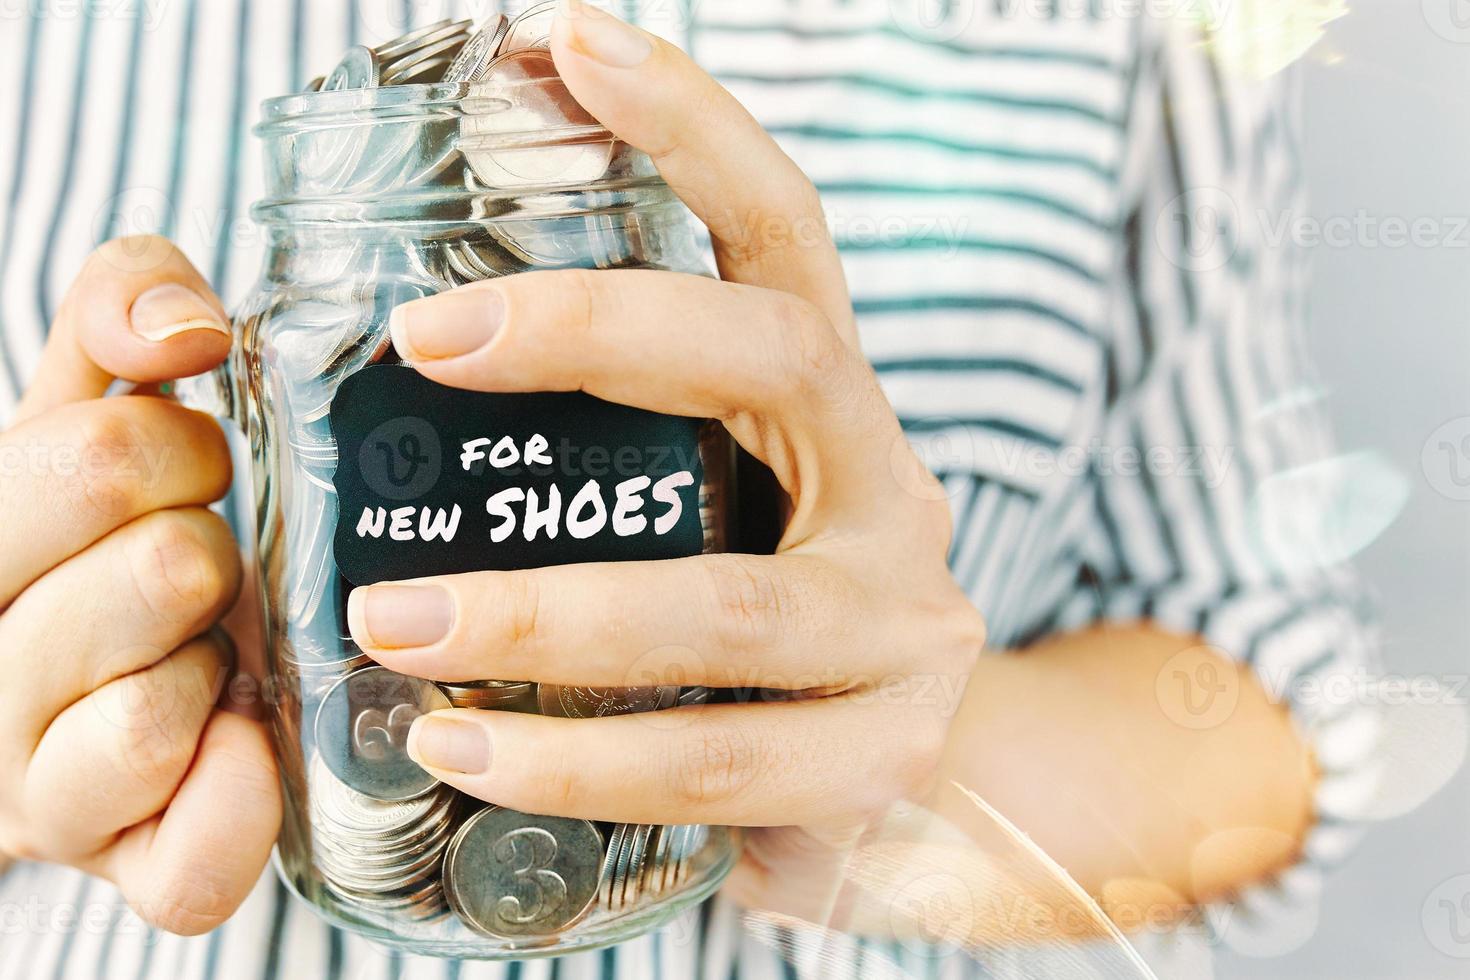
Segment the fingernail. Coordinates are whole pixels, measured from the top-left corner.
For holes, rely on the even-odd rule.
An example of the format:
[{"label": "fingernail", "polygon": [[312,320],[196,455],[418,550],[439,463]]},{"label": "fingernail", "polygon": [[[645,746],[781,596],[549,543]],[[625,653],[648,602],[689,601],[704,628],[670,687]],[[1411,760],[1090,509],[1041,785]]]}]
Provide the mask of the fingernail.
[{"label": "fingernail", "polygon": [[349,605],[358,604],[361,612],[359,621],[366,630],[368,645],[386,648],[406,648],[426,646],[439,642],[448,634],[453,620],[453,604],[450,595],[441,586],[378,585],[353,590],[349,598]]},{"label": "fingernail", "polygon": [[573,47],[592,59],[610,67],[631,68],[642,64],[652,52],[652,45],[645,34],[615,17],[579,0],[561,0],[558,13],[571,26]]},{"label": "fingernail", "polygon": [[197,292],[177,283],[166,283],[152,288],[135,299],[129,312],[130,326],[135,333],[151,342],[158,342],[191,330],[210,330],[230,337],[231,333],[229,325],[221,320],[215,308]]},{"label": "fingernail", "polygon": [[468,774],[482,774],[489,768],[490,748],[488,736],[480,725],[451,718],[426,715],[415,720],[410,731],[407,747],[410,757],[421,766]]},{"label": "fingernail", "polygon": [[476,288],[451,291],[396,307],[390,316],[390,328],[399,353],[411,361],[417,359],[445,359],[464,355],[479,349],[491,341],[502,324],[505,303],[498,289]]}]

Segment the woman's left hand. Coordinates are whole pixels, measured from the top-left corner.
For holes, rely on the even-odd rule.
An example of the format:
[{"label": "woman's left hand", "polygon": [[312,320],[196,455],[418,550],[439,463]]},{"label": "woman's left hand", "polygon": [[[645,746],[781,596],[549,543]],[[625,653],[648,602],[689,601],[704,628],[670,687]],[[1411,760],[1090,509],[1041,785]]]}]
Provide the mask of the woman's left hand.
[{"label": "woman's left hand", "polygon": [[754,828],[734,889],[744,903],[806,915],[831,889],[792,903],[792,878],[807,880],[813,855],[839,852],[894,801],[923,791],[934,775],[964,682],[984,639],[983,621],[946,569],[950,517],[943,493],[912,452],[855,340],[849,297],[814,187],[735,100],[677,49],[601,13],[576,7],[558,18],[552,51],[566,83],[587,109],[620,137],[649,153],[670,185],[710,229],[723,281],[660,271],[541,271],[479,283],[400,307],[392,336],[399,353],[430,379],[459,388],[499,392],[584,390],[603,399],[674,415],[715,418],[774,472],[791,499],[791,517],[777,552],[461,574],[357,589],[348,607],[353,637],[376,661],[403,673],[446,681],[501,678],[583,686],[635,686],[666,682],[793,692],[790,697],[585,720],[474,710],[442,711],[417,720],[408,745],[415,759],[445,782],[481,799],[527,812],[639,823],[740,825]]}]

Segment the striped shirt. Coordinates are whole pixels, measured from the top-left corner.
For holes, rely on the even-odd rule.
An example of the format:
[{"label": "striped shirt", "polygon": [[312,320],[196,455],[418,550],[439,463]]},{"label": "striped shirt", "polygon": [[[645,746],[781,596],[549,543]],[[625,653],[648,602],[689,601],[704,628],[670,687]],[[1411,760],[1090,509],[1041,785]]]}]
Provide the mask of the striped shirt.
[{"label": "striped shirt", "polygon": [[[1301,190],[1291,76],[1256,82],[1216,62],[1198,27],[1178,18],[1136,16],[1158,5],[1087,2],[844,0],[612,0],[615,9],[680,43],[746,104],[820,188],[846,267],[863,343],[904,425],[949,492],[955,520],[951,567],[987,618],[997,651],[1097,621],[1150,621],[1190,634],[1253,666],[1272,696],[1288,702],[1303,678],[1357,673],[1372,660],[1372,630],[1352,578],[1328,562],[1305,561],[1271,505],[1330,454],[1299,343],[1304,265],[1261,218],[1294,208]],[[247,209],[261,191],[261,160],[247,133],[261,99],[299,89],[354,43],[374,44],[441,16],[473,14],[463,0],[119,0],[77,4],[42,1],[10,6],[0,46],[0,241],[0,420],[6,417],[37,361],[59,299],[90,248],[117,233],[159,232],[176,240],[230,303],[248,291],[261,255]],[[715,900],[668,929],[604,952],[518,964],[455,963],[390,954],[320,922],[269,874],[226,927],[194,940],[155,934],[136,920],[109,885],[63,868],[20,864],[0,878],[0,978],[200,978],[780,977],[798,972],[726,902]],[[1271,932],[1311,914],[1322,876],[1351,846],[1356,811],[1372,790],[1373,719],[1361,710],[1298,699],[1291,705],[1323,768],[1315,823],[1298,866],[1205,916],[1202,938],[1263,948]],[[963,956],[863,943],[836,975],[970,977],[984,972]],[[1164,965],[1164,976],[1200,975]]]}]

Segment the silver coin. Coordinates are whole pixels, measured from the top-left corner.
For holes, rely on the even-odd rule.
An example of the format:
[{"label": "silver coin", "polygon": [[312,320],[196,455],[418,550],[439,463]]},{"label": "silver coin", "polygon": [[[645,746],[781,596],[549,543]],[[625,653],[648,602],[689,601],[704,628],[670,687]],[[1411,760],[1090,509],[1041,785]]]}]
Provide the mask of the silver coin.
[{"label": "silver coin", "polygon": [[614,826],[610,833],[601,871],[598,893],[599,905],[611,911],[616,911],[613,898],[613,884],[617,878],[624,847],[633,825],[620,823]]},{"label": "silver coin", "polygon": [[667,855],[668,835],[664,826],[654,825],[651,829],[638,885],[641,894],[650,899],[656,898],[660,890],[657,878],[663,867]]},{"label": "silver coin", "polygon": [[609,906],[609,911],[618,912],[625,908],[625,896],[628,873],[638,831],[638,825],[628,825],[620,846],[618,856],[612,868],[612,878],[608,884]]},{"label": "silver coin", "polygon": [[[313,825],[327,845],[343,853],[364,854],[371,848],[371,856],[381,863],[400,863],[434,842],[451,824],[455,807],[453,797],[428,794],[422,799],[429,800],[429,807],[407,820],[402,813],[381,813],[349,803],[344,807],[342,801],[315,804],[312,811]],[[400,805],[367,801],[381,808]]]},{"label": "silver coin", "polygon": [[379,83],[379,64],[377,54],[366,46],[358,45],[349,49],[347,53],[334,69],[325,77],[320,91],[338,91],[376,88]]},{"label": "silver coin", "polygon": [[382,66],[380,76],[381,84],[387,85],[412,83],[416,81],[435,81],[434,73],[437,69],[439,77],[457,55],[466,42],[465,36],[456,34],[409,52]]},{"label": "silver coin", "polygon": [[691,872],[693,860],[698,853],[702,851],[708,841],[709,827],[702,825],[686,825],[678,842],[677,860],[673,870],[673,880],[670,887],[679,887],[687,880]]},{"label": "silver coin", "polygon": [[464,283],[475,282],[508,274],[519,270],[499,263],[501,257],[487,242],[469,239],[458,242],[446,243],[442,249],[443,262],[451,276]]},{"label": "silver coin", "polygon": [[456,22],[446,18],[407,33],[376,47],[374,51],[382,62],[397,58],[403,55],[436,43],[458,34],[469,34],[472,24],[470,20],[464,20]]},{"label": "silver coin", "polygon": [[496,55],[510,23],[504,15],[496,14],[476,30],[446,70],[441,81],[447,83],[471,83],[479,81],[483,76],[485,70]]},{"label": "silver coin", "polygon": [[319,818],[313,823],[334,836],[346,839],[355,836],[373,840],[383,840],[397,836],[406,828],[416,827],[432,817],[435,811],[448,805],[445,797],[428,794],[408,800],[386,801],[376,799],[349,786],[336,776],[319,750],[313,759],[309,774],[313,816]]},{"label": "silver coin", "polygon": [[444,887],[450,906],[469,929],[491,938],[526,939],[557,936],[581,919],[591,907],[596,896],[603,853],[602,837],[594,824],[584,820],[530,815],[492,806],[467,820],[450,844],[445,857]]},{"label": "silver coin", "polygon": [[441,918],[448,913],[441,884],[436,879],[405,895],[384,896],[352,890],[324,879],[325,888],[341,902],[357,911],[366,910],[390,917],[401,917],[419,921],[432,921]]},{"label": "silver coin", "polygon": [[571,128],[583,129],[595,137],[601,126],[579,105],[561,81],[549,51],[527,47],[500,55],[485,68],[479,91],[487,98],[502,98],[507,106],[498,111],[464,116],[460,121],[459,146],[479,182],[489,188],[518,187],[570,183],[581,184],[595,182],[606,173],[614,151],[612,136],[577,141],[540,139],[527,142],[524,134]]},{"label": "silver coin", "polygon": [[513,51],[535,48],[549,48],[557,4],[554,0],[549,0],[528,8],[512,20],[505,35],[496,52],[498,56]]},{"label": "silver coin", "polygon": [[615,687],[583,687],[543,684],[538,685],[537,699],[541,713],[548,716],[570,718],[596,718],[660,710],[674,706],[679,693],[679,687],[671,685],[623,688]]},{"label": "silver coin", "polygon": [[636,827],[629,837],[629,849],[622,875],[622,908],[632,908],[638,903],[642,890],[642,882],[653,826],[644,824]]},{"label": "silver coin", "polygon": [[315,682],[324,679],[334,683],[341,675],[371,664],[371,658],[359,650],[349,638],[340,638],[340,642],[329,648],[306,630],[291,630],[288,638],[283,638],[279,648],[282,662],[296,668],[302,673],[304,682],[308,673]]},{"label": "silver coin", "polygon": [[377,801],[400,801],[413,799],[430,791],[439,783],[407,755],[406,742],[411,723],[419,716],[452,707],[447,698],[432,682],[399,674],[378,666],[357,671],[342,679],[327,693],[317,714],[315,730],[318,749],[328,769],[344,784]]}]

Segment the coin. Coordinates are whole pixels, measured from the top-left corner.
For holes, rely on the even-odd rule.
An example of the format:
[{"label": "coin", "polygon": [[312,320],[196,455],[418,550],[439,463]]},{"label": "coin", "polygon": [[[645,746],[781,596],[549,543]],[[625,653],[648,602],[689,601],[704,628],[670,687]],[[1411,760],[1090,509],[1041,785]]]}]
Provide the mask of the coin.
[{"label": "coin", "polygon": [[629,836],[629,849],[625,860],[626,866],[622,872],[622,907],[631,908],[637,904],[642,890],[642,880],[651,837],[654,827],[646,824],[637,826]]},{"label": "coin", "polygon": [[374,49],[380,61],[385,62],[419,50],[460,34],[468,35],[472,22],[468,20],[456,21],[445,18],[403,35],[379,46]]},{"label": "coin", "polygon": [[511,21],[507,31],[496,52],[499,56],[514,51],[535,48],[549,48],[551,36],[557,5],[555,0],[549,0],[528,8]]},{"label": "coin", "polygon": [[671,856],[678,862],[672,868],[669,887],[674,888],[683,884],[688,878],[691,872],[694,857],[703,850],[709,839],[709,827],[702,825],[685,825],[675,844],[676,853]]},{"label": "coin", "polygon": [[462,83],[479,81],[486,68],[496,55],[510,23],[504,15],[495,14],[476,30],[445,71],[442,81],[446,83]]},{"label": "coin", "polygon": [[[590,183],[603,177],[613,156],[612,136],[596,138],[601,126],[579,105],[561,81],[549,51],[527,47],[499,55],[485,68],[478,92],[488,99],[501,98],[507,105],[497,111],[467,115],[460,119],[460,148],[478,180],[489,188],[532,186],[562,183]],[[590,134],[584,141],[551,138],[544,133],[571,128],[584,129]]]},{"label": "coin", "polygon": [[491,938],[512,939],[551,938],[565,930],[586,915],[596,897],[603,854],[603,840],[595,825],[585,820],[530,815],[499,807],[490,807],[469,818],[452,840],[445,855],[444,888],[450,906],[469,929]]},{"label": "coin", "polygon": [[365,46],[358,45],[351,48],[335,68],[325,77],[320,91],[337,91],[376,88],[379,83],[379,59],[373,50]]},{"label": "coin", "polygon": [[492,681],[479,682],[443,683],[439,685],[455,708],[492,709],[499,708],[503,709],[528,703],[531,699],[535,685],[530,682]]},{"label": "coin", "polygon": [[538,705],[543,715],[568,718],[594,718],[667,709],[675,705],[680,688],[670,685],[622,688],[616,687],[581,687],[540,684],[537,693]]},{"label": "coin", "polygon": [[633,825],[622,823],[615,825],[610,832],[601,870],[597,901],[605,908],[611,910],[615,909],[613,898],[613,886],[622,858],[622,853]]},{"label": "coin", "polygon": [[419,81],[431,81],[436,70],[441,78],[444,70],[452,62],[466,42],[465,36],[456,34],[409,52],[382,67],[380,78],[383,85],[407,84]]},{"label": "coin", "polygon": [[327,767],[342,783],[377,801],[404,801],[423,795],[439,784],[407,755],[406,744],[410,724],[420,715],[452,707],[446,696],[431,682],[401,675],[377,666],[359,670],[343,678],[325,695],[316,718],[315,732],[318,748]]},{"label": "coin", "polygon": [[658,828],[656,839],[653,845],[654,851],[646,870],[644,888],[651,896],[656,897],[674,886],[674,873],[677,863],[677,845],[684,828],[680,826],[663,826]]}]

